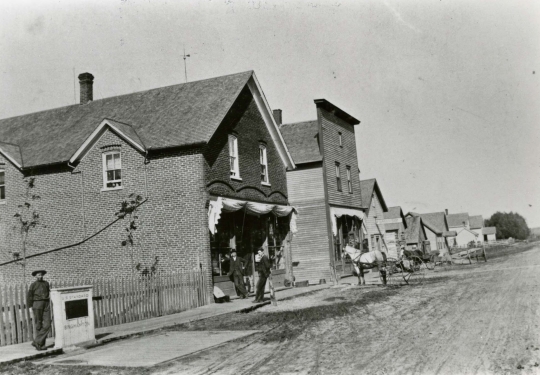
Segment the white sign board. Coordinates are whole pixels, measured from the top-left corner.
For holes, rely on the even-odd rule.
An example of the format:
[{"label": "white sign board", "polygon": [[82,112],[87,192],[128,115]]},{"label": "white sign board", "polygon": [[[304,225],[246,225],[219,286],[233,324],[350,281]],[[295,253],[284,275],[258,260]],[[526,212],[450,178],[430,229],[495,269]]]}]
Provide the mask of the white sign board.
[{"label": "white sign board", "polygon": [[82,344],[86,344],[95,342],[94,326],[94,314],[92,300],[92,286],[79,286],[75,287],[55,288],[51,290],[51,301],[53,305],[53,310],[55,329],[55,348],[66,348]]}]

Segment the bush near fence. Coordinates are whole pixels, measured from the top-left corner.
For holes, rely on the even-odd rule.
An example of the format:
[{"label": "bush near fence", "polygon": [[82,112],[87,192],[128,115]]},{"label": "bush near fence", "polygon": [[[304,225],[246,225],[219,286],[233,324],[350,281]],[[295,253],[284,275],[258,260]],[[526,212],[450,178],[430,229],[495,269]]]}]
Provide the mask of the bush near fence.
[{"label": "bush near fence", "polygon": [[[51,288],[55,288],[82,285],[93,285],[94,328],[98,328],[133,322],[176,313],[205,305],[212,302],[213,296],[207,293],[206,277],[202,271],[192,271],[177,274],[155,275],[131,277],[122,277],[106,279],[76,279],[57,281],[50,281]],[[33,313],[26,303],[28,285],[11,285],[9,286],[0,286],[0,346],[15,344],[31,341],[34,334]],[[50,335],[54,337],[54,326]]]}]

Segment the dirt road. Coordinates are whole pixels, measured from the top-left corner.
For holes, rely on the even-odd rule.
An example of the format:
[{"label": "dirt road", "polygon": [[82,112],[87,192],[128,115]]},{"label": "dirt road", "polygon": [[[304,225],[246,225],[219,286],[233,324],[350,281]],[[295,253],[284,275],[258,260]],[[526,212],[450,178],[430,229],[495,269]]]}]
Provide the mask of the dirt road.
[{"label": "dirt road", "polygon": [[169,329],[171,330],[237,330],[260,329],[266,332],[147,369],[128,369],[89,367],[50,367],[35,365],[18,365],[7,368],[5,373],[66,374],[188,374],[192,375],[217,374],[540,374],[540,245],[525,251],[512,249],[510,256],[492,257],[488,263],[478,263],[430,273],[421,284],[403,287],[361,287],[344,285],[281,303],[276,307],[268,306],[247,314],[232,314]]},{"label": "dirt road", "polygon": [[249,341],[233,343],[222,349],[174,362],[155,372],[162,374],[351,374],[355,373],[376,374],[540,374],[540,246],[531,250],[472,266],[464,266],[448,271],[434,273],[420,286],[385,289],[340,288],[327,291],[281,304],[278,309],[268,306],[251,314],[231,316],[229,322],[209,321],[189,328],[222,327],[241,329],[253,328],[258,322],[270,332]]}]

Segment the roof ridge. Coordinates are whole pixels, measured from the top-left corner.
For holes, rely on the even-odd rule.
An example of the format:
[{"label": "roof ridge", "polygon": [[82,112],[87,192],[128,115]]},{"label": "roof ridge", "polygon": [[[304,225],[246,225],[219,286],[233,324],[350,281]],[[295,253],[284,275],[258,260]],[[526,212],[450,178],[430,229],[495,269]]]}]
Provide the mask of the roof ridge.
[{"label": "roof ridge", "polygon": [[[149,92],[178,86],[187,85],[193,84],[220,78],[229,77],[237,75],[247,74],[248,73],[253,74],[253,70],[247,71],[225,75],[207,78],[195,81],[187,82],[164,86],[149,89],[130,93],[122,94],[94,100],[83,105],[91,105],[94,103],[102,102],[110,99]],[[0,123],[5,120],[8,120],[31,115],[52,111],[58,110],[71,107],[80,106],[82,104],[77,103],[70,105],[57,107],[23,114],[4,118],[0,118]]]},{"label": "roof ridge", "polygon": [[314,120],[308,120],[296,122],[290,123],[284,123],[279,126],[292,126],[296,125],[309,123],[319,121],[316,119],[312,119]]}]

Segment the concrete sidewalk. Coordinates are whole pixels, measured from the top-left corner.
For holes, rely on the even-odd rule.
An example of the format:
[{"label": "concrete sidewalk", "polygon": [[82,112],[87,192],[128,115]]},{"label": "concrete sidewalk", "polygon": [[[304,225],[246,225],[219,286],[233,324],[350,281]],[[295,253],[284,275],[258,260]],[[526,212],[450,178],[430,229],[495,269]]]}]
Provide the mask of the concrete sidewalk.
[{"label": "concrete sidewalk", "polygon": [[[212,304],[178,313],[150,319],[118,325],[96,329],[95,333],[98,345],[140,334],[149,333],[158,329],[205,319],[231,313],[240,312],[247,312],[262,306],[270,304],[267,293],[266,295],[267,299],[263,302],[256,304],[252,303],[253,299],[236,299],[229,303],[217,304]],[[47,339],[47,345],[50,349],[46,351],[37,351],[31,346],[30,342],[19,344],[0,347],[0,364],[12,363],[27,360],[31,360],[50,355],[62,353],[62,349],[51,349],[54,345],[54,338]],[[286,300],[298,296],[331,287],[329,284],[325,284],[299,288],[294,288],[284,289],[276,292],[276,300]]]}]

